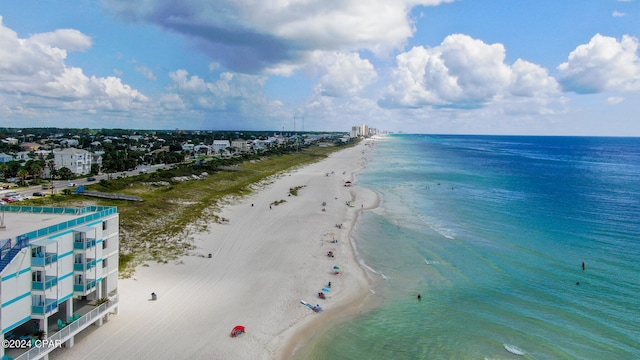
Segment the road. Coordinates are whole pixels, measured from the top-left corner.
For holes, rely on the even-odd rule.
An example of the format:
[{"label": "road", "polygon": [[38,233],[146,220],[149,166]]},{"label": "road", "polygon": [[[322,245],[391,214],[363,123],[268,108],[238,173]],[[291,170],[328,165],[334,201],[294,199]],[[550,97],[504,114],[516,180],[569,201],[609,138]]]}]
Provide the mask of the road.
[{"label": "road", "polygon": [[[42,185],[8,189],[8,190],[0,190],[0,198],[5,197],[5,194],[9,192],[16,192],[23,196],[31,196],[35,192],[42,192],[46,194],[56,194],[60,192],[64,189],[72,189],[78,186],[85,185],[90,185],[103,179],[114,178],[119,176],[126,177],[138,175],[143,171],[147,173],[151,173],[156,171],[159,169],[167,169],[172,165],[155,165],[151,166],[141,166],[131,171],[127,171],[109,174],[102,174],[94,176],[88,176],[72,180],[54,180],[53,182],[54,188],[49,190],[42,189]],[[88,181],[87,177],[92,177],[96,179],[95,181]]]}]

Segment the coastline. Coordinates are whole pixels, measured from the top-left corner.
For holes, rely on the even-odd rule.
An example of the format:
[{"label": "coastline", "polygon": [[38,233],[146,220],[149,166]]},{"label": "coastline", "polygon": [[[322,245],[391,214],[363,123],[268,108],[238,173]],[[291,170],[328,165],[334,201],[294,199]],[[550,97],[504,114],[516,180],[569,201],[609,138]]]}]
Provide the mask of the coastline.
[{"label": "coastline", "polygon": [[350,179],[354,184],[351,194],[356,203],[360,201],[365,205],[351,213],[346,214],[345,223],[349,223],[349,228],[343,235],[341,240],[343,244],[348,244],[347,254],[350,258],[350,262],[357,271],[349,286],[352,286],[347,295],[334,303],[331,312],[325,312],[322,317],[317,319],[310,317],[299,322],[287,330],[285,336],[287,340],[276,358],[281,359],[291,359],[304,358],[306,353],[312,348],[315,340],[320,337],[338,323],[347,321],[370,309],[370,298],[372,294],[373,274],[361,264],[361,259],[358,258],[356,244],[351,235],[357,225],[362,211],[375,210],[380,204],[380,199],[377,194],[370,190],[357,186],[356,174],[363,170],[367,160],[366,155],[358,167],[350,171]]},{"label": "coastline", "polygon": [[[364,142],[354,147],[338,151],[322,161],[278,175],[273,181],[249,196],[233,200],[230,204],[223,206],[220,216],[230,220],[225,224],[212,224],[207,232],[192,235],[197,250],[171,264],[151,264],[138,267],[133,279],[120,280],[120,311],[99,329],[76,341],[75,348],[52,352],[51,358],[79,359],[84,358],[101,359],[130,357],[147,358],[240,358],[263,359],[288,358],[305,346],[314,335],[322,332],[335,322],[357,314],[370,294],[370,280],[357,258],[349,235],[356,223],[360,212],[377,206],[379,201],[376,193],[354,186],[345,188],[344,181],[354,181],[354,174],[363,168],[369,147]],[[246,325],[247,333],[232,339],[228,334],[235,325]],[[321,304],[325,311],[318,314],[301,304],[300,300]],[[318,299],[317,294],[330,280],[333,284],[326,300]],[[151,291],[158,294],[158,301],[149,301]],[[289,194],[291,188],[299,188],[297,197]],[[334,275],[333,266],[341,266],[340,275]],[[334,251],[334,259],[326,255],[328,250]],[[346,206],[349,200],[355,207]]]}]

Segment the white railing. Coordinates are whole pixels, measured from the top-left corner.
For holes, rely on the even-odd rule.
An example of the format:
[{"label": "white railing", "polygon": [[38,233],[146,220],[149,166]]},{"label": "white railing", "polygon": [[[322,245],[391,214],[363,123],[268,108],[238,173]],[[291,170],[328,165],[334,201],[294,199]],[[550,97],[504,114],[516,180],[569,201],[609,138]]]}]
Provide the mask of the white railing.
[{"label": "white railing", "polygon": [[[61,344],[69,340],[70,338],[105,316],[105,315],[113,310],[118,304],[118,295],[109,298],[109,302],[103,303],[82,317],[66,326],[62,329],[51,336],[46,338],[48,344],[52,344],[54,343]],[[35,347],[15,358],[15,360],[33,360],[42,358],[43,356],[56,349],[58,347]]]}]

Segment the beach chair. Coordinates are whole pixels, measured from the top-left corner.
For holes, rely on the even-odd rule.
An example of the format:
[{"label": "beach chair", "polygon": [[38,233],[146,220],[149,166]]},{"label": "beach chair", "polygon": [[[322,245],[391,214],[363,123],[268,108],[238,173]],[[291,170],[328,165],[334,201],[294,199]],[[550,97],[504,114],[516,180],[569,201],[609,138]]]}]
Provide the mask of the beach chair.
[{"label": "beach chair", "polygon": [[69,316],[68,320],[68,324],[72,323],[74,321],[74,317],[73,316]]},{"label": "beach chair", "polygon": [[79,320],[81,316],[80,315],[76,313],[75,315],[74,313],[74,321],[75,321]]},{"label": "beach chair", "polygon": [[63,328],[67,325],[64,321],[60,319],[57,320],[58,330],[64,329]]},{"label": "beach chair", "polygon": [[13,339],[16,337],[15,334],[11,331],[10,331],[6,333],[5,332],[4,339],[8,340],[12,340]]}]

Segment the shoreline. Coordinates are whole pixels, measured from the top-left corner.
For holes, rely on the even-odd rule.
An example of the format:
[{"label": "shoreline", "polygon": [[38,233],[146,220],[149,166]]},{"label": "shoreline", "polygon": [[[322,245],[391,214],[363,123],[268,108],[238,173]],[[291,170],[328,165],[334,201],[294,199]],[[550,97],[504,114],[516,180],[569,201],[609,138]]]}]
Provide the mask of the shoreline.
[{"label": "shoreline", "polygon": [[[363,211],[374,210],[380,206],[380,198],[373,191],[355,186],[352,198],[356,199],[365,193],[369,201],[372,195],[375,199],[373,204],[369,204],[354,212],[354,218],[349,221],[349,228],[342,238],[344,244],[348,241],[350,261],[357,266],[359,273],[354,284],[357,288],[351,290],[350,296],[344,299],[332,309],[331,313],[324,313],[321,319],[308,318],[308,321],[301,321],[287,331],[291,333],[288,340],[277,358],[282,360],[302,358],[313,346],[316,340],[331,329],[337,323],[345,322],[358,316],[369,309],[373,293],[372,289],[374,274],[363,265],[357,254],[357,246],[351,235],[357,225]],[[364,164],[351,173],[351,181],[357,184],[354,176],[364,168]]]},{"label": "shoreline", "polygon": [[[288,358],[307,345],[315,334],[320,334],[335,322],[360,313],[370,293],[370,279],[358,260],[350,234],[361,212],[375,207],[380,203],[377,194],[366,189],[344,186],[345,180],[354,181],[354,176],[367,162],[365,141],[353,147],[336,152],[319,162],[279,174],[264,187],[248,196],[232,200],[222,208],[219,215],[229,220],[226,224],[212,223],[208,231],[191,235],[197,250],[173,263],[144,265],[137,267],[133,279],[119,279],[120,305],[119,314],[78,341],[73,348],[52,352],[51,358],[77,359],[146,358],[235,358],[268,359]],[[300,300],[321,304],[325,311],[318,315],[302,304]],[[247,333],[232,339],[229,334],[234,325],[245,325]],[[330,280],[333,284],[326,300],[318,299],[317,294]],[[158,301],[149,301],[151,292],[158,293]],[[340,275],[334,275],[333,266],[341,266]],[[300,188],[296,197],[289,193],[291,188]],[[335,259],[327,256],[328,250],[335,252]],[[355,203],[354,207],[346,206],[347,200]]]}]

